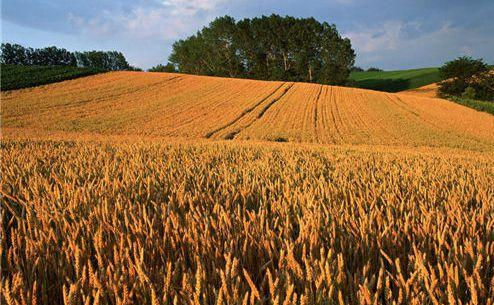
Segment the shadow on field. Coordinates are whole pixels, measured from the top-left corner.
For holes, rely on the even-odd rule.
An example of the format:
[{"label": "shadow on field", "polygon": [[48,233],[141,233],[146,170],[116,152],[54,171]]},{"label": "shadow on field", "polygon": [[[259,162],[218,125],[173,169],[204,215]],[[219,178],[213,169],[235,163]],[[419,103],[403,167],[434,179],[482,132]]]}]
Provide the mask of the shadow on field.
[{"label": "shadow on field", "polygon": [[367,79],[363,80],[357,81],[355,83],[356,87],[365,89],[369,89],[388,92],[397,92],[409,89],[410,85],[410,80],[404,79]]}]

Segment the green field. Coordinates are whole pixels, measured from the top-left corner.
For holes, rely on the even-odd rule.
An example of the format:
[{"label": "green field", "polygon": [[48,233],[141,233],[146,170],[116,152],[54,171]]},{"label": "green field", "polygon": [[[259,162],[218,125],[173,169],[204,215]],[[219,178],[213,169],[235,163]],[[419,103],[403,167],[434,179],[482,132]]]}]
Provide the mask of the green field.
[{"label": "green field", "polygon": [[354,87],[390,92],[397,92],[420,87],[423,86],[440,81],[439,72],[438,68],[424,68],[418,69],[392,71],[368,72],[353,72],[350,74],[350,78],[354,83]]},{"label": "green field", "polygon": [[82,77],[105,72],[105,70],[94,68],[85,68],[69,66],[33,66],[9,65],[1,64],[1,88],[3,91],[8,90],[12,90],[32,87]]}]

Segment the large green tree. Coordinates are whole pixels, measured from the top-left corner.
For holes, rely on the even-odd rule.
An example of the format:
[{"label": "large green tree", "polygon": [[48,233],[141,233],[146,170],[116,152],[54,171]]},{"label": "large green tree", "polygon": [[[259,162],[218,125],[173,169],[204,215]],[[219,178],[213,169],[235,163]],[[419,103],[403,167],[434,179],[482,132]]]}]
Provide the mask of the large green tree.
[{"label": "large green tree", "polygon": [[134,70],[134,68],[129,65],[125,57],[121,52],[113,51],[87,51],[85,52],[76,52],[75,55],[77,59],[77,64],[80,66],[89,67],[93,67],[108,70],[114,71],[119,70]]},{"label": "large green tree", "polygon": [[287,16],[271,15],[236,21],[231,17],[225,16],[216,19],[200,31],[186,39],[177,41],[174,45],[169,61],[177,67],[179,72],[206,75],[250,78],[268,80],[302,81],[329,84],[345,84],[355,60],[355,54],[348,39],[342,38],[334,25],[319,22],[313,18],[296,18]]},{"label": "large green tree", "polygon": [[439,83],[439,94],[445,96],[460,96],[482,100],[490,101],[494,101],[494,74],[490,72],[487,64],[481,59],[474,59],[470,57],[463,56],[446,63],[439,69],[443,81]]}]

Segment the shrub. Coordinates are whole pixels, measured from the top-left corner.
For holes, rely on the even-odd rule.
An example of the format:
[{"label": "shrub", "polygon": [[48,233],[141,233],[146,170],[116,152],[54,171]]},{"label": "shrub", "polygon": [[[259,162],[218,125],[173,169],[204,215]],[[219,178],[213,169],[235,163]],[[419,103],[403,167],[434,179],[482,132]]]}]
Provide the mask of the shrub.
[{"label": "shrub", "polygon": [[440,75],[443,80],[455,78],[466,80],[478,74],[483,72],[488,71],[488,66],[484,63],[482,59],[473,59],[470,57],[463,56],[455,60],[445,63],[440,69]]},{"label": "shrub", "polygon": [[450,96],[465,97],[466,94],[470,99],[494,100],[494,75],[490,73],[487,65],[480,59],[473,59],[470,57],[461,57],[457,59],[446,63],[440,69],[440,75],[443,80],[439,85],[439,92],[440,96]]},{"label": "shrub", "polygon": [[172,73],[177,72],[175,66],[171,63],[169,63],[166,65],[159,64],[149,69],[148,68],[148,72],[165,72]]},{"label": "shrub", "polygon": [[367,69],[367,72],[382,72],[383,70],[379,68],[373,67],[371,67]]},{"label": "shrub", "polygon": [[351,72],[364,72],[365,70],[363,68],[356,66],[355,66],[351,68]]},{"label": "shrub", "polygon": [[439,83],[439,88],[438,90],[439,96],[445,97],[450,96],[459,96],[465,91],[468,86],[467,82],[465,80],[459,79],[449,79],[451,80],[446,80]]},{"label": "shrub", "polygon": [[466,88],[462,94],[462,97],[468,99],[475,99],[476,95],[476,92],[474,88],[470,86]]},{"label": "shrub", "polygon": [[494,101],[494,71],[489,72],[485,72],[473,78],[470,84],[470,86],[474,88],[476,93],[475,97],[480,100],[490,101]]}]

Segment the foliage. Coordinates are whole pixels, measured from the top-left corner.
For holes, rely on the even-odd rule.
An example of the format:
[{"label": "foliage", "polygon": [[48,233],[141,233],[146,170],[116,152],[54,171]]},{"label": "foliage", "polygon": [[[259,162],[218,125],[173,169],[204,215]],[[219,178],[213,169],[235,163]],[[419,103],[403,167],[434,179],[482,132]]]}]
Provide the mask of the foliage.
[{"label": "foliage", "polygon": [[450,100],[462,105],[471,108],[494,115],[494,102],[475,100],[475,99],[459,97],[451,97]]},{"label": "foliage", "polygon": [[465,90],[468,86],[468,83],[464,80],[458,78],[454,78],[452,79],[446,80],[439,83],[438,84],[438,95],[444,98],[446,98],[450,96],[461,96],[461,95]]},{"label": "foliage", "polygon": [[462,98],[469,99],[474,99],[476,94],[476,93],[474,88],[469,86],[465,90],[462,94]]},{"label": "foliage", "polygon": [[494,102],[494,70],[478,74],[473,77],[469,82],[470,87],[474,88],[475,92],[475,98],[481,100]]},{"label": "foliage", "polygon": [[1,64],[1,90],[13,90],[37,86],[77,78],[105,72],[105,70],[93,68],[85,68],[69,66],[35,66],[11,65]]},{"label": "foliage", "polygon": [[124,70],[128,71],[143,72],[143,68],[142,70],[141,68],[129,65],[127,69]]},{"label": "foliage", "polygon": [[371,67],[367,69],[367,72],[382,72],[383,70],[379,68],[373,67]]},{"label": "foliage", "polygon": [[121,52],[111,51],[103,52],[105,51],[88,51],[84,52],[76,52],[75,57],[77,58],[77,62],[79,66],[88,67],[94,67],[98,68],[112,71],[121,70],[128,70],[130,67],[125,57]]},{"label": "foliage", "polygon": [[76,59],[73,53],[70,52],[65,49],[61,49],[54,46],[39,49],[27,48],[17,44],[3,43],[1,45],[0,62],[4,64],[21,65],[35,65],[46,66],[51,65],[72,66],[76,66]]},{"label": "foliage", "polygon": [[184,40],[180,40],[174,43],[172,53],[169,59],[171,63],[175,64],[180,72],[204,75],[253,78],[254,79],[314,82],[328,84],[344,84],[348,77],[349,72],[354,63],[355,55],[349,40],[341,37],[335,27],[325,22],[321,23],[312,18],[281,17],[276,15],[250,19],[244,19],[237,22],[231,17],[227,16],[216,19],[196,34]]},{"label": "foliage", "polygon": [[470,57],[459,57],[458,59],[445,63],[440,69],[440,73],[443,80],[439,85],[439,94],[446,97],[451,96],[461,97],[467,88],[472,88],[471,92],[475,92],[474,96],[470,96],[467,98],[490,101],[494,101],[494,74],[489,71],[489,67],[480,59],[473,59]]},{"label": "foliage", "polygon": [[148,68],[148,72],[165,72],[172,73],[177,72],[177,71],[175,67],[172,63],[168,63],[165,65],[159,64],[149,69]]},{"label": "foliage", "polygon": [[480,59],[474,59],[470,57],[463,56],[451,61],[447,62],[439,69],[442,80],[448,80],[446,79],[456,78],[465,81],[482,72],[488,71],[488,66]]},{"label": "foliage", "polygon": [[75,66],[101,69],[113,71],[120,70],[141,70],[130,66],[122,53],[115,51],[98,51],[76,52],[70,52],[65,49],[61,49],[54,46],[39,49],[27,48],[17,44],[2,43],[1,47],[0,62],[4,64],[23,65],[52,66]]},{"label": "foliage", "polygon": [[494,297],[493,275],[494,265],[494,204],[494,155],[451,151],[383,148],[304,147],[287,144],[183,143],[171,140],[143,141],[125,137],[102,140],[67,137],[62,140],[3,140],[1,144],[2,198],[1,202],[2,252],[1,304],[37,304],[69,304],[390,304],[492,304]]},{"label": "foliage", "polygon": [[354,87],[390,92],[397,92],[420,87],[440,81],[439,72],[437,68],[424,68],[422,69],[403,70],[393,71],[369,72],[353,72],[350,74],[350,78],[353,82]]},{"label": "foliage", "polygon": [[351,68],[351,72],[364,72],[365,70],[363,68],[356,66],[355,66]]}]

